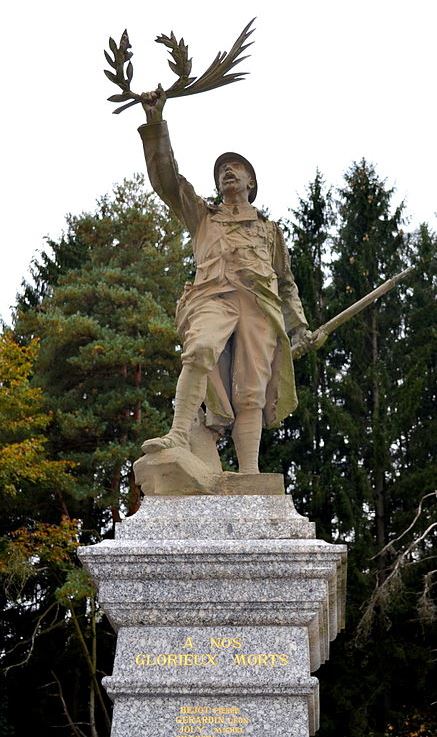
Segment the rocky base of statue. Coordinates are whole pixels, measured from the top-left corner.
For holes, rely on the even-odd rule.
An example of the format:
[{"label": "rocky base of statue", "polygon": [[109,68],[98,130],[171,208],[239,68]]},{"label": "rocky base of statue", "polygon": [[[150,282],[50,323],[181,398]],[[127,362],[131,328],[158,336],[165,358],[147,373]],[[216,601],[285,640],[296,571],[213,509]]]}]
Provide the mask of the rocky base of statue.
[{"label": "rocky base of statue", "polygon": [[[259,474],[251,493],[218,494],[194,496],[146,496],[138,513],[117,526],[115,540],[80,549],[79,556],[98,586],[99,601],[118,634],[113,674],[102,681],[115,704],[111,737],[170,737],[236,735],[243,737],[308,737],[317,731],[319,719],[318,681],[312,674],[328,658],[330,643],[344,624],[346,561],[346,546],[328,544],[315,538],[314,525],[295,511],[291,497],[284,494],[281,476]],[[263,481],[277,493],[261,494]]]},{"label": "rocky base of statue", "polygon": [[[225,486],[221,464],[216,443],[218,434],[208,429],[205,425],[205,416],[201,408],[191,427],[189,435],[189,448],[180,447],[160,448],[150,449],[151,440],[146,441],[143,446],[144,455],[134,463],[135,481],[145,495],[179,496],[184,495],[224,493],[220,490]],[[158,442],[165,439],[155,438]]]}]

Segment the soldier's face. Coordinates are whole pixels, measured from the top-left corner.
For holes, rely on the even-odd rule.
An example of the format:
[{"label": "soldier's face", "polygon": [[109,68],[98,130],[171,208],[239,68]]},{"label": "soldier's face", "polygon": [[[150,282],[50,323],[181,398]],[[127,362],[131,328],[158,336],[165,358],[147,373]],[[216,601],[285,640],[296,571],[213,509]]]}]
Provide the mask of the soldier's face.
[{"label": "soldier's face", "polygon": [[225,200],[227,195],[232,196],[236,194],[245,193],[247,197],[254,184],[253,180],[250,173],[242,161],[234,160],[228,160],[220,166],[218,175],[220,192]]}]

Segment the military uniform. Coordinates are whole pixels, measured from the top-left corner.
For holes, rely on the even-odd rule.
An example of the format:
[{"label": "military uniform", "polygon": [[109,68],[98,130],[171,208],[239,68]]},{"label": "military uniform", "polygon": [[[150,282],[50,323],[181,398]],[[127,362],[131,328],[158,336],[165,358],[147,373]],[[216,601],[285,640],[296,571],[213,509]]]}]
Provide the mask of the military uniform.
[{"label": "military uniform", "polygon": [[295,283],[289,266],[288,255],[282,234],[277,224],[269,220],[250,204],[212,206],[196,194],[191,184],[179,173],[173,154],[165,121],[142,125],[139,130],[143,143],[149,177],[155,191],[185,225],[191,235],[196,267],[194,283],[186,287],[177,308],[176,321],[183,343],[182,363],[195,365],[208,373],[206,404],[209,411],[209,423],[216,425],[232,424],[236,412],[243,408],[259,408],[263,410],[264,426],[274,427],[297,407],[297,400],[289,339],[287,334],[300,327],[308,327]]}]

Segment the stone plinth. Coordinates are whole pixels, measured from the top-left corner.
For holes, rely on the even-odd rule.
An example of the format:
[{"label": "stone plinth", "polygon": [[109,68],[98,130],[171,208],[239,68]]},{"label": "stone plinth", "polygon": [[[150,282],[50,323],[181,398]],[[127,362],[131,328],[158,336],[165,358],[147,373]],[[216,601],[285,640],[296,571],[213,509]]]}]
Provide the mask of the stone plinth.
[{"label": "stone plinth", "polygon": [[140,510],[134,515],[116,526],[116,540],[170,540],[263,539],[304,538],[315,537],[315,526],[296,512],[291,497],[283,495],[266,496],[262,495],[171,497],[150,497],[144,500]]},{"label": "stone plinth", "polygon": [[254,494],[250,495],[216,496],[145,497],[140,512],[117,526],[116,539],[80,549],[80,557],[99,587],[99,601],[118,634],[113,675],[104,679],[104,685],[114,702],[113,737],[167,737],[237,735],[244,737],[307,737],[317,731],[319,710],[318,681],[311,675],[328,657],[330,643],[344,624],[346,546],[328,544],[315,538],[313,524],[296,513],[290,496]]}]

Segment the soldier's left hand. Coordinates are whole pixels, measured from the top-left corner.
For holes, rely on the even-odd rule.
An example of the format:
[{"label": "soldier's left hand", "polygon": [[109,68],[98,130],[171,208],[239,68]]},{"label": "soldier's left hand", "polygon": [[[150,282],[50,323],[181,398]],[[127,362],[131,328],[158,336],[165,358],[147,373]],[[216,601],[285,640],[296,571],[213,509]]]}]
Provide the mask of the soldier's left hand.
[{"label": "soldier's left hand", "polygon": [[304,326],[300,326],[292,331],[291,335],[292,345],[293,347],[298,345],[303,349],[309,349],[311,342],[312,333],[309,329]]},{"label": "soldier's left hand", "polygon": [[311,341],[311,349],[317,350],[324,345],[329,336],[322,328],[318,328],[320,329],[316,330]]},{"label": "soldier's left hand", "polygon": [[311,349],[311,338],[312,334],[310,330],[304,326],[300,326],[291,332],[291,340],[293,351],[293,358],[297,359],[306,353]]}]

